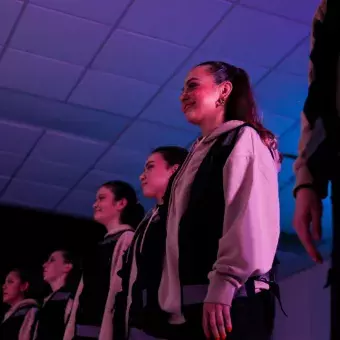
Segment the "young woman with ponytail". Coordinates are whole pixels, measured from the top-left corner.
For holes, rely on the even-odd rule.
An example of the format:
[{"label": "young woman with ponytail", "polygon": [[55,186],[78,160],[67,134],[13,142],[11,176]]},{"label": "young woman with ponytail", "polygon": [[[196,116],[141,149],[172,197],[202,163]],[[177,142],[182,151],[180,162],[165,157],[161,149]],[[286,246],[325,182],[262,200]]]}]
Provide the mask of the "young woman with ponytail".
[{"label": "young woman with ponytail", "polygon": [[134,231],[144,216],[144,209],[138,201],[135,190],[127,183],[122,181],[112,181],[104,184],[99,188],[94,205],[94,220],[104,225],[107,231],[103,241],[98,244],[94,249],[89,249],[83,260],[83,275],[76,294],[69,322],[66,328],[64,340],[79,340],[86,339],[113,340],[113,319],[115,299],[116,295],[121,289],[121,278],[116,274],[121,268],[123,255],[133,239]]},{"label": "young woman with ponytail", "polygon": [[166,228],[165,258],[158,292],[159,306],[166,315],[168,327],[163,327],[164,332],[156,337],[162,339],[191,339],[270,340],[273,322],[273,299],[270,291],[273,279],[271,272],[280,232],[279,209],[278,176],[281,161],[275,136],[263,126],[259,118],[247,73],[242,69],[226,63],[212,61],[203,63],[193,68],[187,76],[181,96],[182,109],[189,123],[199,126],[202,134],[194,144],[185,162],[174,178],[170,191]]}]

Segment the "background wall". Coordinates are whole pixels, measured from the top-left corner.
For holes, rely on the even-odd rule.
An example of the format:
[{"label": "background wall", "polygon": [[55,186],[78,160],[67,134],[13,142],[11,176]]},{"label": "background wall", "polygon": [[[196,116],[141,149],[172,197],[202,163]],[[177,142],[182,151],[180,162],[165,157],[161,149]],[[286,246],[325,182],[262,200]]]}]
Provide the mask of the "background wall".
[{"label": "background wall", "polygon": [[330,265],[330,261],[326,261],[323,265],[318,265],[289,277],[281,280],[280,285],[283,305],[286,313],[288,314],[288,318],[284,316],[279,307],[277,307],[277,314],[275,330],[273,340],[325,340],[329,339],[330,327],[330,290],[323,288],[325,284],[327,276],[327,272]]}]

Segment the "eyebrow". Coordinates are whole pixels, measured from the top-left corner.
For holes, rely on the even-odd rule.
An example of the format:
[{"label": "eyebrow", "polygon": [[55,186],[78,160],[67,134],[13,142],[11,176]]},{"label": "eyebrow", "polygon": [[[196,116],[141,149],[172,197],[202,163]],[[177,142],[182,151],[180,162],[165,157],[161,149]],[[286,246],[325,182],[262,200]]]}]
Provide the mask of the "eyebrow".
[{"label": "eyebrow", "polygon": [[185,82],[188,83],[195,80],[200,80],[198,78],[194,77],[193,77],[189,79]]}]

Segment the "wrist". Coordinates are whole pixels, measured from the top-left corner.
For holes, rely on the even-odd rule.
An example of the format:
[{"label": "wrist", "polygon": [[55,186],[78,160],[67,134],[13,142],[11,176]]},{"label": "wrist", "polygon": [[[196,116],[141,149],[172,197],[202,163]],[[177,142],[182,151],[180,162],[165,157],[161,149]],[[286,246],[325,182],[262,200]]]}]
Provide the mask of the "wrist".
[{"label": "wrist", "polygon": [[296,198],[299,191],[303,190],[301,189],[305,189],[312,190],[315,194],[316,192],[316,191],[313,184],[309,183],[304,183],[306,184],[303,184],[296,186],[293,192],[294,198]]}]

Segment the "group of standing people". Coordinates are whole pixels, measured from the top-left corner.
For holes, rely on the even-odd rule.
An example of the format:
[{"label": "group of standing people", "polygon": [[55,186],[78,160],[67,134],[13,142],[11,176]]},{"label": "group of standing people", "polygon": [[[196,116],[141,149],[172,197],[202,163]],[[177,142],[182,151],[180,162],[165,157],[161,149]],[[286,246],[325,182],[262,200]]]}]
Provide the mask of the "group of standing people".
[{"label": "group of standing people", "polygon": [[278,178],[281,160],[275,136],[263,126],[258,114],[248,75],[243,69],[223,62],[209,61],[196,66],[187,75],[180,98],[184,114],[189,123],[199,126],[201,134],[189,151],[177,146],[161,146],[152,151],[146,161],[140,179],[143,196],[157,200],[155,207],[145,214],[134,189],[127,183],[118,180],[106,183],[99,188],[94,205],[94,219],[106,227],[107,232],[103,240],[92,249],[88,250],[82,261],[82,275],[76,291],[68,289],[67,279],[77,265],[66,250],[56,250],[43,267],[45,281],[50,284],[52,292],[39,309],[34,300],[25,299],[30,284],[17,269],[9,273],[3,288],[5,301],[10,308],[0,326],[0,338],[6,340],[61,340],[190,339],[269,340],[272,334],[274,315],[274,274],[272,270],[280,232]]}]

